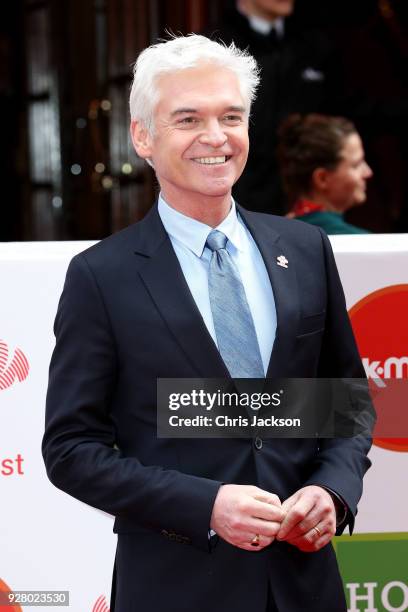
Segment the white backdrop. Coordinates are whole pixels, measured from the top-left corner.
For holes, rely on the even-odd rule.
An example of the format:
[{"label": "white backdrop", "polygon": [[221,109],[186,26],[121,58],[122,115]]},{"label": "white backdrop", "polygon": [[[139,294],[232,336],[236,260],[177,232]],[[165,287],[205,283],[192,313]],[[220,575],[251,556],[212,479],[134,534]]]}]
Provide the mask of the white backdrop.
[{"label": "white backdrop", "polygon": [[[88,243],[50,243],[0,244],[0,268],[1,288],[0,311],[0,339],[8,344],[11,359],[13,350],[18,346],[26,356],[30,367],[28,376],[24,382],[17,382],[0,392],[0,466],[5,459],[15,459],[20,454],[24,460],[20,464],[24,473],[4,475],[0,467],[1,530],[0,539],[0,578],[14,590],[68,590],[70,594],[70,610],[77,612],[91,612],[99,596],[105,596],[109,604],[110,586],[115,546],[112,518],[87,506],[60,492],[50,484],[46,477],[40,447],[44,424],[44,408],[49,362],[54,344],[52,326],[68,263],[72,256],[87,247]],[[68,608],[49,607],[45,610],[63,610]]]},{"label": "white backdrop", "polygon": [[[54,343],[52,326],[68,263],[73,255],[85,249],[90,243],[81,242],[63,243],[0,243],[0,342],[0,417],[0,500],[1,504],[0,563],[0,592],[3,581],[15,590],[70,590],[70,610],[77,612],[107,612],[115,545],[111,517],[86,506],[55,489],[46,478],[40,450],[44,419],[44,407],[49,362]],[[334,236],[332,241],[349,308],[372,291],[391,285],[408,283],[408,235],[380,236]],[[408,453],[391,451],[373,447],[371,455],[374,465],[366,477],[364,494],[356,524],[356,532],[408,532],[406,483]],[[11,364],[16,349],[20,349],[28,360],[29,372],[25,380],[19,380]]]},{"label": "white backdrop", "polygon": [[[408,284],[408,234],[384,235],[330,236],[346,297],[348,310],[361,299],[376,290],[393,285]],[[367,472],[364,483],[364,494],[359,506],[359,510],[355,532],[408,532],[408,501],[407,490],[408,452],[394,452],[373,446],[370,456],[374,466]],[[408,337],[405,338],[406,354],[408,356]],[[389,313],[392,320],[393,313]]]}]

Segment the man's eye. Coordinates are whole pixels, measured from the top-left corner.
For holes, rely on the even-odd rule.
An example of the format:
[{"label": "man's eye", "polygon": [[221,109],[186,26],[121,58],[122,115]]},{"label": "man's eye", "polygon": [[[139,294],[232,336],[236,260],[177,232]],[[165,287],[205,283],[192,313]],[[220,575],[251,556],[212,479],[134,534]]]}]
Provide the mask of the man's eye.
[{"label": "man's eye", "polygon": [[242,117],[239,115],[226,115],[223,120],[229,123],[239,123],[242,121]]},{"label": "man's eye", "polygon": [[183,125],[193,124],[197,122],[199,120],[195,117],[184,117],[177,122],[180,124],[185,124]]}]

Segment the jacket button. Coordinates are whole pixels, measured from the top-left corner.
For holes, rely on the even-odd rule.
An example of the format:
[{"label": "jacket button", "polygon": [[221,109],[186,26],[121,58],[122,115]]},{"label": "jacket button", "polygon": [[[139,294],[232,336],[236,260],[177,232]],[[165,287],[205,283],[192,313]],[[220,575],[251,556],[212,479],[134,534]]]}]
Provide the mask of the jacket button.
[{"label": "jacket button", "polygon": [[262,439],[258,437],[256,437],[254,441],[255,448],[258,450],[261,450],[263,445]]}]

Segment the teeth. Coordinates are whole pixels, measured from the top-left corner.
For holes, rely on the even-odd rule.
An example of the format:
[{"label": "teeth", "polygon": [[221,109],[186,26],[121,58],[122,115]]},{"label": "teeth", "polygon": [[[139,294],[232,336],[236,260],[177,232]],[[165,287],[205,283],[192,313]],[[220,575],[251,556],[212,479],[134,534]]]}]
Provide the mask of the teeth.
[{"label": "teeth", "polygon": [[226,156],[219,156],[217,157],[210,157],[194,158],[194,161],[203,164],[216,164],[225,163],[226,159]]}]

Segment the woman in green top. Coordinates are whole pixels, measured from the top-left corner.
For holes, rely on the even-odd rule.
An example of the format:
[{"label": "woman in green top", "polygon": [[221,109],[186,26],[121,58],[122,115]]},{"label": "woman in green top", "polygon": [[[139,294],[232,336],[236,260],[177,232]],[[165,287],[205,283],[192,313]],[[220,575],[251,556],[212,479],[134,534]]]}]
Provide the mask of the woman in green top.
[{"label": "woman in green top", "polygon": [[281,172],[291,211],[288,216],[322,227],[329,234],[346,234],[367,233],[367,230],[351,225],[344,220],[343,213],[354,206],[364,203],[366,199],[366,182],[372,175],[372,170],[365,161],[363,145],[353,123],[344,118],[315,114],[303,115],[295,114],[290,116],[280,125],[278,155]]}]

